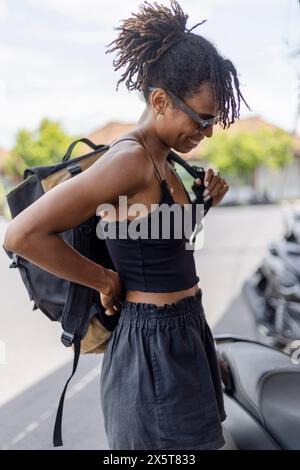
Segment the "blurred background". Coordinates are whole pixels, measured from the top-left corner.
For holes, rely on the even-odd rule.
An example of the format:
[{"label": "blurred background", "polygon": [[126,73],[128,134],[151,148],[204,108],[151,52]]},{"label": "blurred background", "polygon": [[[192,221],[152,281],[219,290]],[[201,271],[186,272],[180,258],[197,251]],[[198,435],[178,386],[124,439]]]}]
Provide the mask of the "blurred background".
[{"label": "blurred background", "polygon": [[[195,252],[195,256],[207,319],[215,333],[236,333],[266,341],[279,338],[283,347],[288,344],[288,332],[271,330],[249,303],[245,286],[250,284],[253,292],[265,299],[266,270],[261,269],[270,261],[270,244],[293,243],[294,254],[284,253],[298,263],[291,286],[297,290],[300,278],[299,255],[295,254],[299,244],[300,169],[300,0],[183,0],[179,3],[189,16],[188,27],[207,19],[196,31],[213,42],[223,55],[227,56],[237,68],[242,92],[251,109],[241,106],[241,119],[225,131],[215,125],[213,138],[184,156],[191,164],[217,168],[231,186],[220,206],[210,211],[205,221],[203,248]],[[78,137],[88,137],[97,144],[108,144],[121,135],[133,129],[146,104],[139,93],[128,91],[122,83],[116,92],[116,84],[122,72],[113,70],[113,56],[105,54],[106,47],[116,36],[115,28],[121,20],[137,10],[142,1],[90,0],[0,0],[0,231],[2,239],[10,217],[5,195],[22,181],[24,169],[32,166],[53,164],[61,161],[69,144]],[[60,344],[60,325],[51,323],[40,312],[34,311],[18,272],[8,268],[11,263],[2,249],[0,255],[1,296],[0,341],[0,449],[52,449],[51,438],[54,416],[60,393],[71,368],[72,352]],[[65,413],[65,449],[107,449],[100,406],[99,379],[102,355],[81,358],[79,370],[69,390]],[[282,254],[280,267],[267,272],[277,283],[285,261]],[[192,180],[178,167],[187,189],[191,190]],[[272,302],[277,299],[279,286],[267,306],[276,310]],[[73,155],[84,154],[87,150],[83,144]],[[291,300],[299,306],[297,296]],[[292,333],[289,339],[298,338]]]}]

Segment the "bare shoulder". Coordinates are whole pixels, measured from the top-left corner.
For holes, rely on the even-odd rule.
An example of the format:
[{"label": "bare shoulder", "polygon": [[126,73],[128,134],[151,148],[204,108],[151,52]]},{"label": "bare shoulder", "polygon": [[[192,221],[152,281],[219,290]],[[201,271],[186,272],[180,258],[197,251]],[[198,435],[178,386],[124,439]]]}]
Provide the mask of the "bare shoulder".
[{"label": "bare shoulder", "polygon": [[[138,142],[127,141],[119,143],[112,147],[99,159],[90,167],[90,174],[98,174],[105,175],[105,179],[115,184],[115,194],[116,196],[121,194],[131,196],[143,189],[150,183],[153,172],[151,163],[144,149]],[[113,202],[111,199],[109,202]]]}]

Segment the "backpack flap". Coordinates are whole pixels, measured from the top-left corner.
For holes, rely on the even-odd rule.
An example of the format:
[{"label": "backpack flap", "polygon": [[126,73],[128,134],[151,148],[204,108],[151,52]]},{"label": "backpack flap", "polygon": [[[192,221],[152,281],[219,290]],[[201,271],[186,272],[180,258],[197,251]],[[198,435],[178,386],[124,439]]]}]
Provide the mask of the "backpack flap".
[{"label": "backpack flap", "polygon": [[89,322],[87,326],[87,330],[85,333],[80,345],[80,354],[93,353],[101,353],[105,352],[109,340],[113,331],[117,325],[120,313],[116,313],[115,315],[111,316],[106,315],[102,306],[95,302],[91,306],[89,312]]}]

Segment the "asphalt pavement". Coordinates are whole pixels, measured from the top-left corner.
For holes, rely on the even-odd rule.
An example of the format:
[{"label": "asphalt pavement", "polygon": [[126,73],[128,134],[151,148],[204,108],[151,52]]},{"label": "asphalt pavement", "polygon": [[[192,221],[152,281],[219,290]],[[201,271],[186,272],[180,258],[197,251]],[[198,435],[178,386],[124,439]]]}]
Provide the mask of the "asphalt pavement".
[{"label": "asphalt pavement", "polygon": [[[0,250],[1,305],[0,328],[0,383],[0,449],[52,449],[52,434],[55,414],[61,392],[66,380],[70,374],[72,363],[72,351],[64,347],[60,342],[60,325],[49,321],[39,310],[33,311],[27,292],[16,270],[7,268],[10,262],[4,251]],[[215,333],[235,333],[250,337],[257,337],[255,327],[241,291],[244,280],[254,271],[266,249],[268,242],[280,239],[283,233],[286,205],[263,205],[261,206],[231,207],[213,208],[206,217],[204,228],[204,244],[203,249],[195,251],[195,258],[203,295],[203,305],[208,322]],[[102,358],[102,354],[81,356],[78,370],[70,385],[65,405],[63,426],[64,434],[64,449],[108,449],[101,410],[99,384]],[[1,247],[6,224],[5,220],[0,221]]]}]

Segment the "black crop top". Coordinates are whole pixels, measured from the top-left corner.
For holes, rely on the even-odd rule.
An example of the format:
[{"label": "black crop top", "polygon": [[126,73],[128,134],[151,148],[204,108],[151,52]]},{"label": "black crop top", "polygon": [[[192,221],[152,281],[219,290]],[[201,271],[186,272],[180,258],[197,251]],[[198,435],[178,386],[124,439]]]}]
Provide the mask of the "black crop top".
[{"label": "black crop top", "polygon": [[[169,190],[166,179],[162,179],[154,162],[148,150],[144,147],[151,159],[161,184],[161,199],[156,209],[144,217],[132,220],[126,219],[109,222],[102,220],[101,222],[103,233],[106,232],[105,242],[115,267],[126,290],[137,290],[147,292],[172,292],[187,289],[197,284],[200,280],[196,273],[193,247],[189,243],[189,236],[195,225],[195,217],[193,217],[193,225],[190,224],[191,230],[184,231],[184,223],[181,224],[181,230],[174,222],[173,212],[169,210],[170,215],[168,224],[162,229],[162,222],[166,217],[162,211],[163,207],[172,206],[175,212],[179,210],[183,213],[186,209],[180,203],[176,203]],[[135,237],[129,235],[120,237],[120,233],[127,233],[129,223],[134,225]],[[156,231],[151,232],[152,222],[156,222]],[[149,237],[138,236],[137,233],[148,233]],[[114,232],[114,236],[108,236],[108,228]],[[192,203],[188,193],[184,187],[190,203]],[[196,206],[188,204],[189,210]],[[136,139],[123,139],[127,141]],[[180,229],[182,233],[179,239]],[[164,231],[167,226],[167,232]]]}]

